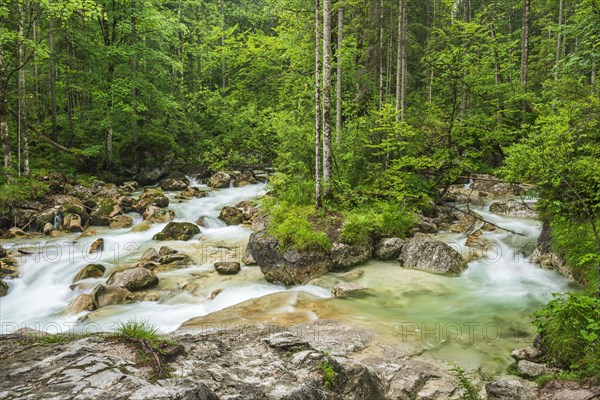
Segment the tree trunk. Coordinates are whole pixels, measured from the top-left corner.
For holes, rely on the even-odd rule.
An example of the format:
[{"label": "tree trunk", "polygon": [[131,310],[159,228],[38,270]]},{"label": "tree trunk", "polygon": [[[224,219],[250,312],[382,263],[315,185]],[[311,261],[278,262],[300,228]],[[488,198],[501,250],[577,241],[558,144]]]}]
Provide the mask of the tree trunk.
[{"label": "tree trunk", "polygon": [[113,144],[113,112],[114,100],[113,102],[114,90],[113,86],[114,84],[114,79],[115,65],[113,61],[109,61],[108,70],[108,96],[109,94],[107,105],[107,126],[105,134],[105,164],[107,169],[110,169],[112,166]]},{"label": "tree trunk", "polygon": [[559,64],[561,59],[562,47],[562,35],[563,13],[563,0],[560,0],[559,3],[558,29],[557,38],[556,52],[555,73],[555,80],[558,80],[559,76]]},{"label": "tree trunk", "polygon": [[321,121],[321,97],[320,78],[321,70],[320,49],[321,43],[320,20],[320,0],[315,0],[315,185],[315,204],[317,208],[321,208],[321,195],[322,191],[321,186],[321,142],[322,138],[321,131],[322,126]]},{"label": "tree trunk", "polygon": [[336,92],[336,144],[340,142],[342,131],[342,56],[343,34],[343,8],[338,9],[338,24],[337,47],[337,55]]},{"label": "tree trunk", "polygon": [[[18,81],[19,111],[18,126],[19,124],[19,143],[22,147],[22,154],[23,174],[28,177],[30,173],[27,129],[26,95],[26,81],[24,63],[25,65],[25,57],[24,38],[25,34],[24,25],[24,14],[25,2],[19,4],[18,15],[19,13],[18,30],[19,37],[18,42],[18,48],[19,70]],[[21,164],[19,161],[19,175],[20,173]],[[19,158],[21,161],[21,155],[19,152]]]},{"label": "tree trunk", "polygon": [[530,0],[524,0],[522,26],[521,49],[521,61],[520,80],[521,84],[524,88],[527,86],[528,76],[528,61],[529,39],[529,27],[530,5]]},{"label": "tree trunk", "polygon": [[8,86],[7,67],[4,60],[4,52],[1,40],[0,43],[0,141],[2,142],[3,154],[3,165],[5,170],[5,174],[9,182],[12,182],[11,165],[10,143],[8,127],[8,116],[9,112],[8,103]]},{"label": "tree trunk", "polygon": [[57,71],[54,47],[54,40],[53,33],[54,27],[52,17],[49,21],[48,37],[49,65],[49,82],[50,96],[51,118],[51,136],[52,140],[57,141],[58,139],[57,112],[56,95],[56,89]]},{"label": "tree trunk", "polygon": [[222,81],[221,83],[223,91],[225,92],[227,85],[226,69],[227,69],[226,63],[225,52],[225,17],[224,4],[224,0],[220,0],[221,27],[222,31],[220,41],[221,39],[221,54],[222,58],[221,63],[221,67]]},{"label": "tree trunk", "polygon": [[380,5],[379,34],[379,95],[379,110],[383,109],[384,89],[384,67],[383,69],[384,59],[384,1],[380,0]]},{"label": "tree trunk", "polygon": [[[132,140],[135,145],[138,141],[139,131],[138,119],[137,106],[138,97],[137,78],[137,68],[138,64],[137,53],[136,49],[134,49],[132,58],[131,63],[131,70],[132,84],[131,93],[132,115],[131,123],[132,135]],[[132,26],[131,37],[132,45],[135,46],[137,45],[137,20],[136,16],[132,16],[131,21]]]},{"label": "tree trunk", "polygon": [[406,9],[406,0],[399,0],[398,33],[397,62],[396,85],[396,121],[404,120],[405,116],[406,100],[407,72],[407,29],[406,24],[407,20]]},{"label": "tree trunk", "polygon": [[[460,120],[464,122],[467,106],[467,102],[468,88],[466,84],[467,72],[466,68],[463,60],[462,76],[461,93],[460,116]],[[470,22],[470,1],[466,0],[463,4],[464,9],[463,10],[463,20],[466,24]]]},{"label": "tree trunk", "polygon": [[324,0],[323,3],[323,113],[323,183],[324,189],[323,193],[325,197],[329,197],[331,193],[332,161],[331,140],[331,47],[331,0]]}]

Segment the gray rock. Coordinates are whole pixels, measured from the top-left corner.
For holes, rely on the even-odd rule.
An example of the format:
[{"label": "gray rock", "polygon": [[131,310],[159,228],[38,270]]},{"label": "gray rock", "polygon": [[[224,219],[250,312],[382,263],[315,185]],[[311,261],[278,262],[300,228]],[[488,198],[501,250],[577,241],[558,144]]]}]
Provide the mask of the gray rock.
[{"label": "gray rock", "polygon": [[331,292],[334,297],[346,297],[351,296],[357,294],[366,290],[363,286],[357,284],[351,283],[340,283],[333,287]]},{"label": "gray rock", "polygon": [[299,388],[281,398],[281,400],[328,400],[327,392],[323,390],[323,386],[318,382],[312,381],[304,384]]},{"label": "gray rock", "polygon": [[81,218],[79,215],[70,213],[66,213],[64,216],[63,225],[63,229],[73,232],[81,232],[83,231]]},{"label": "gray rock", "polygon": [[242,257],[242,263],[243,263],[248,266],[250,266],[257,265],[257,264],[252,255],[247,245],[244,249],[244,253]]},{"label": "gray rock", "polygon": [[279,248],[278,240],[269,234],[268,231],[261,231],[251,234],[249,241],[248,247],[252,256],[259,266],[267,281],[274,283],[281,283],[287,286],[301,284],[307,282],[316,277],[328,272],[333,265],[328,252],[321,252],[299,251],[291,249],[284,250]]},{"label": "gray rock", "polygon": [[90,225],[97,226],[109,226],[112,218],[123,213],[117,201],[113,198],[108,197],[100,199],[95,207],[92,211],[90,215]]},{"label": "gray rock", "polygon": [[374,254],[375,258],[383,260],[390,260],[398,258],[401,252],[405,240],[398,238],[385,238],[378,241],[375,247]]},{"label": "gray rock", "polygon": [[67,313],[72,314],[78,314],[85,311],[94,311],[96,308],[92,295],[83,293],[79,295],[66,309]]},{"label": "gray rock", "polygon": [[488,400],[533,400],[537,398],[533,389],[519,380],[503,379],[501,380],[497,380],[486,384],[485,389],[488,396]]},{"label": "gray rock", "polygon": [[219,217],[222,220],[228,225],[237,225],[242,223],[244,219],[244,214],[242,210],[234,207],[226,206],[221,210]]},{"label": "gray rock", "polygon": [[169,178],[164,180],[163,180],[160,185],[161,189],[168,191],[181,191],[185,190],[188,186],[188,183],[182,179]]},{"label": "gray rock", "polygon": [[207,185],[213,188],[224,188],[229,187],[231,179],[231,175],[222,171],[220,171],[211,176]]},{"label": "gray rock", "polygon": [[130,291],[138,291],[158,284],[159,280],[155,274],[146,268],[139,267],[135,267],[113,272],[107,280],[107,284],[110,286],[114,286],[124,288]]},{"label": "gray rock", "polygon": [[517,369],[521,375],[530,378],[534,378],[544,374],[548,372],[548,368],[543,364],[535,363],[524,359],[517,362]]},{"label": "gray rock", "polygon": [[512,358],[518,361],[523,360],[534,361],[532,362],[540,361],[543,356],[542,352],[536,348],[532,347],[523,348],[514,350],[511,354]]},{"label": "gray rock", "polygon": [[512,217],[535,218],[539,216],[538,212],[532,209],[531,205],[524,203],[520,201],[512,200],[504,202],[494,202],[491,204],[489,209],[491,213]]},{"label": "gray rock", "polygon": [[373,249],[370,243],[351,245],[343,243],[334,243],[330,253],[333,268],[346,268],[364,263],[371,259]]},{"label": "gray rock", "polygon": [[92,278],[101,278],[104,274],[105,270],[106,270],[104,266],[100,264],[88,264],[80,270],[74,278],[73,283],[77,282],[81,280]]},{"label": "gray rock", "polygon": [[133,299],[130,292],[126,289],[120,287],[112,286],[98,285],[92,293],[93,301],[96,308],[101,308],[107,306],[119,304],[124,304],[129,302]]},{"label": "gray rock", "polygon": [[214,264],[215,270],[221,275],[233,275],[239,273],[241,269],[240,263],[238,262],[218,262]]},{"label": "gray rock", "polygon": [[419,269],[431,272],[455,274],[459,273],[466,268],[466,262],[458,252],[445,243],[426,235],[417,234],[413,238],[405,240],[399,260],[404,267]]},{"label": "gray rock", "polygon": [[119,215],[112,218],[111,217],[110,224],[110,229],[120,229],[129,228],[133,226],[134,221],[132,217],[127,215]]},{"label": "gray rock", "polygon": [[161,232],[154,235],[153,240],[161,241],[166,240],[181,240],[186,241],[191,239],[195,235],[200,233],[199,227],[194,224],[187,222],[169,222]]},{"label": "gray rock", "polygon": [[255,177],[253,173],[249,171],[243,171],[239,176],[234,179],[233,185],[236,187],[241,187],[256,183],[257,182]]},{"label": "gray rock", "polygon": [[175,217],[175,213],[173,210],[166,208],[160,208],[155,206],[150,205],[146,209],[143,214],[144,221],[151,223],[167,223],[172,221]]},{"label": "gray rock", "polygon": [[149,248],[144,252],[140,258],[140,260],[149,261],[156,261],[160,256],[158,252],[153,248]]},{"label": "gray rock", "polygon": [[138,199],[134,201],[133,206],[133,210],[141,214],[143,214],[149,206],[153,206],[161,208],[168,207],[169,203],[169,199],[163,194],[161,190],[154,188],[146,188],[144,192]]}]

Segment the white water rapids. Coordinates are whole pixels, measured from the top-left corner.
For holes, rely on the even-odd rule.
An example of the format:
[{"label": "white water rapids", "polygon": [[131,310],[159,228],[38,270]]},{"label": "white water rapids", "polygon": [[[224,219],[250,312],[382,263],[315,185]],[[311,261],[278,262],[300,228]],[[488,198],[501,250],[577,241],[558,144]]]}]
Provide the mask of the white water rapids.
[{"label": "white water rapids", "polygon": [[[562,276],[531,264],[523,253],[529,254],[540,231],[540,224],[536,220],[502,217],[489,212],[489,203],[474,210],[490,222],[527,235],[523,238],[501,230],[483,233],[494,245],[485,257],[469,262],[468,269],[459,276],[449,277],[399,267],[397,262],[372,261],[356,268],[364,271],[355,282],[369,289],[368,296],[348,299],[331,298],[330,287],[344,280],[342,273],[331,273],[312,284],[288,289],[265,281],[258,267],[243,266],[239,275],[219,276],[213,268],[215,253],[221,251],[222,259],[239,261],[251,231],[246,226],[226,226],[218,217],[221,207],[256,198],[264,191],[264,184],[210,191],[208,197],[182,201],[175,200],[176,193],[168,193],[177,221],[193,222],[203,215],[209,226],[188,242],[155,242],[151,237],[166,225],[156,223],[149,231],[134,233],[127,229],[94,228],[98,234],[82,239],[76,234],[54,239],[42,237],[2,242],[5,248],[38,249],[35,254],[19,256],[20,277],[8,280],[9,294],[0,299],[0,320],[3,334],[25,327],[52,332],[90,332],[113,330],[117,324],[133,318],[149,321],[164,332],[173,331],[190,318],[206,315],[247,300],[278,292],[301,291],[311,295],[324,306],[332,303],[345,317],[382,327],[401,341],[414,342],[434,358],[457,361],[468,367],[490,366],[495,370],[508,364],[511,349],[529,345],[531,338],[530,314],[551,298],[551,293],[571,290],[576,287]],[[90,293],[95,285],[105,282],[112,271],[121,266],[135,263],[146,249],[164,245],[183,251],[194,259],[192,266],[159,273],[160,283],[154,291],[161,300],[105,307],[88,314],[69,315],[64,310],[80,293]],[[70,289],[73,279],[80,269],[90,263],[102,263],[107,269],[104,278],[84,280],[81,286]],[[465,235],[442,232],[437,236],[465,254]],[[89,245],[99,237],[105,239],[104,250],[99,256],[88,254]],[[210,295],[217,288],[223,292],[211,300]],[[197,286],[194,290],[184,289],[191,283]],[[132,214],[138,223],[142,220],[138,214]]]}]

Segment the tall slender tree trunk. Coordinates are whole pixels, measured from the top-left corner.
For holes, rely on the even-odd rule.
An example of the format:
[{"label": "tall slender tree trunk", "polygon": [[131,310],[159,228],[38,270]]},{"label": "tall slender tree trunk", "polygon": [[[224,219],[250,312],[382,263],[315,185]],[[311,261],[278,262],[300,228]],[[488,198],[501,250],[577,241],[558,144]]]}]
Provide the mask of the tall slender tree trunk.
[{"label": "tall slender tree trunk", "polygon": [[108,70],[108,87],[109,89],[107,107],[107,125],[105,135],[105,163],[107,168],[110,169],[112,167],[113,157],[113,112],[114,102],[113,98],[114,94],[114,78],[115,66],[114,61],[109,61]]},{"label": "tall slender tree trunk", "polygon": [[[18,42],[18,51],[19,67],[20,67],[18,76],[19,116],[18,127],[19,125],[19,147],[22,147],[22,155],[23,173],[25,176],[29,176],[29,152],[28,147],[27,124],[26,99],[26,81],[24,64],[25,66],[25,47],[24,40],[25,32],[24,28],[25,20],[24,16],[25,2],[19,3],[18,15],[19,13],[18,30],[19,37]],[[19,175],[21,172],[21,155],[20,151],[18,156],[19,160],[18,169],[19,167]]]},{"label": "tall slender tree trunk", "polygon": [[[495,83],[498,87],[503,81],[501,73],[500,65],[500,61],[497,44],[495,28],[492,24],[490,35],[491,33],[491,40],[492,38],[494,61],[495,77]],[[501,124],[503,120],[504,105],[503,100],[499,96],[497,106],[497,123]]]},{"label": "tall slender tree trunk", "polygon": [[57,111],[56,94],[57,67],[56,64],[56,57],[54,49],[54,35],[53,37],[54,25],[51,17],[49,20],[48,39],[47,37],[49,56],[49,81],[50,97],[51,119],[51,137],[54,141],[58,140]]},{"label": "tall slender tree trunk", "polygon": [[383,109],[384,91],[384,35],[384,1],[380,0],[380,4],[379,6],[380,10],[379,27],[379,74],[379,110]]},{"label": "tall slender tree trunk", "polygon": [[331,41],[331,0],[323,0],[323,113],[323,184],[324,188],[323,193],[325,197],[329,197],[331,193],[332,163],[331,134]]},{"label": "tall slender tree trunk", "polygon": [[344,11],[341,7],[338,11],[338,21],[337,44],[337,50],[336,59],[337,63],[336,80],[336,143],[339,143],[341,138],[342,132],[342,62],[343,31],[343,15]]},{"label": "tall slender tree trunk", "polygon": [[[133,82],[131,89],[131,97],[132,113],[131,120],[132,140],[134,144],[137,144],[139,133],[138,115],[137,106],[138,99],[137,76],[138,58],[136,49],[134,48],[133,55],[131,61],[131,77]],[[131,22],[131,42],[134,47],[137,45],[137,17],[132,15]]]},{"label": "tall slender tree trunk", "polygon": [[321,67],[320,50],[321,46],[320,11],[320,0],[315,0],[315,185],[315,204],[317,208],[320,208],[322,203],[321,198],[322,191],[321,184],[321,144],[322,138],[321,131],[322,127],[321,112],[321,86],[320,81]]},{"label": "tall slender tree trunk", "polygon": [[4,51],[0,40],[0,140],[2,144],[3,154],[3,165],[8,182],[12,182],[11,159],[10,140],[8,126],[8,117],[9,113],[8,104],[8,86],[7,67],[4,58]]},{"label": "tall slender tree trunk", "polygon": [[524,88],[527,86],[528,78],[528,62],[529,40],[529,29],[530,7],[530,0],[524,0],[522,23],[521,48],[521,59],[520,80],[521,84]]},{"label": "tall slender tree trunk", "polygon": [[407,31],[406,24],[407,20],[406,11],[406,0],[399,0],[398,33],[397,58],[396,87],[396,121],[404,120],[405,116],[406,102],[407,66]]},{"label": "tall slender tree trunk", "polygon": [[[467,108],[468,92],[468,88],[465,82],[467,77],[467,71],[466,67],[463,61],[462,76],[461,92],[460,115],[460,120],[464,121],[466,113]],[[466,24],[470,22],[470,0],[465,0],[463,3],[463,20]]]},{"label": "tall slender tree trunk", "polygon": [[222,58],[221,63],[221,67],[222,81],[221,83],[223,91],[225,91],[227,87],[227,77],[226,75],[227,71],[227,67],[225,53],[225,19],[224,0],[220,0],[219,5],[220,3],[221,25],[222,33],[220,38],[221,42],[221,54]]},{"label": "tall slender tree trunk", "polygon": [[559,66],[561,58],[562,50],[562,36],[563,14],[563,0],[560,0],[559,3],[558,29],[557,38],[556,51],[555,74],[555,80],[558,80],[559,76]]}]

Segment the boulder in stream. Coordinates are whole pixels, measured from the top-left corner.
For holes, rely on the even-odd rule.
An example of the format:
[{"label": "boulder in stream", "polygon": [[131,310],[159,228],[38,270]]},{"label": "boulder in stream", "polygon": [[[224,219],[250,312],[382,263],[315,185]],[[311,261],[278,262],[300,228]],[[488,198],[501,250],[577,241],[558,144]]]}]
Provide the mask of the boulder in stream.
[{"label": "boulder in stream", "polygon": [[155,274],[146,268],[139,267],[135,267],[113,272],[107,280],[107,285],[124,288],[130,291],[138,291],[158,284],[159,280]]},{"label": "boulder in stream", "polygon": [[251,171],[244,171],[238,176],[234,179],[233,185],[236,187],[241,187],[256,183],[257,181],[254,175]]},{"label": "boulder in stream", "polygon": [[185,190],[188,186],[188,182],[187,182],[183,179],[171,178],[167,178],[161,182],[160,186],[162,190],[171,191],[181,191]]},{"label": "boulder in stream", "polygon": [[166,208],[160,208],[155,206],[150,205],[146,209],[143,214],[143,218],[145,222],[152,223],[167,223],[173,221],[175,214],[173,210]]},{"label": "boulder in stream", "polygon": [[79,271],[73,280],[73,283],[86,279],[93,278],[99,278],[103,277],[104,273],[105,273],[106,269],[102,264],[88,264]]},{"label": "boulder in stream", "polygon": [[132,293],[127,289],[116,286],[97,285],[92,293],[93,302],[96,308],[101,308],[106,306],[129,303],[129,302],[133,301]]},{"label": "boulder in stream", "polygon": [[81,218],[78,214],[66,213],[64,216],[63,225],[63,229],[67,230],[71,232],[81,232],[83,231]]},{"label": "boulder in stream", "polygon": [[384,260],[390,260],[398,258],[401,252],[405,240],[398,238],[384,238],[379,240],[375,246],[374,252],[374,256],[379,259]]},{"label": "boulder in stream", "polygon": [[533,205],[525,203],[521,201],[509,200],[505,202],[494,202],[491,204],[489,209],[492,213],[505,216],[513,217],[534,218],[538,217],[538,212],[532,209]]},{"label": "boulder in stream", "polygon": [[169,200],[160,189],[154,188],[146,188],[144,192],[138,199],[134,201],[133,206],[133,210],[141,214],[143,214],[149,206],[153,206],[163,208],[169,206]]},{"label": "boulder in stream", "polygon": [[112,218],[111,217],[110,224],[110,229],[120,229],[129,228],[133,226],[134,221],[132,217],[127,215],[119,215]]},{"label": "boulder in stream", "polygon": [[292,249],[280,249],[278,240],[266,231],[254,232],[250,237],[248,246],[250,253],[259,266],[267,281],[274,283],[281,283],[287,286],[301,284],[307,282],[316,277],[324,274],[331,269],[332,263],[329,252],[322,252],[300,251]]},{"label": "boulder in stream", "polygon": [[99,238],[92,243],[89,250],[89,254],[94,254],[92,253],[100,252],[104,250],[104,240],[103,238]]},{"label": "boulder in stream", "polygon": [[445,243],[430,236],[422,234],[418,234],[411,238],[406,240],[403,246],[402,251],[398,259],[403,267],[418,269],[430,272],[449,274],[457,274],[466,268],[466,263],[462,256],[454,249]]},{"label": "boulder in stream", "polygon": [[334,297],[348,297],[365,291],[367,289],[362,286],[354,283],[339,283],[333,287],[331,292]]},{"label": "boulder in stream", "polygon": [[117,202],[114,198],[102,198],[97,204],[90,214],[90,225],[97,226],[109,226],[111,219],[117,215],[122,214],[122,210]]},{"label": "boulder in stream", "polygon": [[220,213],[219,218],[224,221],[228,225],[238,225],[242,223],[244,218],[244,214],[242,210],[238,208],[226,206],[222,208]]},{"label": "boulder in stream", "polygon": [[216,262],[214,265],[215,270],[221,275],[233,275],[239,273],[241,269],[240,263],[238,262]]},{"label": "boulder in stream", "polygon": [[84,293],[77,297],[68,305],[66,309],[67,313],[72,314],[78,314],[85,311],[93,311],[96,309],[96,305],[94,303],[93,295]]},{"label": "boulder in stream", "polygon": [[209,187],[216,188],[224,188],[229,187],[231,180],[231,175],[225,172],[221,171],[219,171],[210,177],[208,184]]},{"label": "boulder in stream", "polygon": [[168,240],[181,240],[186,241],[191,239],[195,235],[200,233],[199,227],[194,224],[187,222],[169,222],[161,232],[154,235],[153,240],[161,241]]}]

